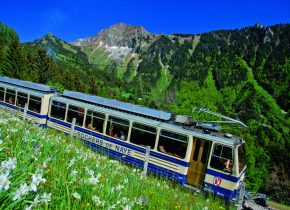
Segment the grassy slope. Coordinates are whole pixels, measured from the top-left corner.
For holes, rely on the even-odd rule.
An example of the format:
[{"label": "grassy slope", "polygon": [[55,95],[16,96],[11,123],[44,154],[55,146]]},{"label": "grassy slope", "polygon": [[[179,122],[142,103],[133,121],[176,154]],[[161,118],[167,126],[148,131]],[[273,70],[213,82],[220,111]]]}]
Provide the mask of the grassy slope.
[{"label": "grassy slope", "polygon": [[[206,199],[200,195],[160,178],[150,176],[144,177],[139,170],[134,169],[129,166],[92,151],[88,148],[84,146],[76,139],[70,140],[65,134],[49,129],[42,129],[30,123],[24,122],[18,118],[4,110],[0,108],[0,160],[1,164],[0,177],[2,177],[5,173],[10,175],[1,184],[5,183],[6,189],[0,184],[0,209],[9,209],[22,208],[31,206],[35,208],[66,209],[81,209],[85,208],[102,209],[214,209],[222,209],[224,208],[219,201],[212,198]],[[16,162],[15,166],[6,167],[8,158],[16,158]],[[17,191],[21,194],[18,200],[13,200]],[[28,187],[23,187],[21,193],[19,190],[20,184],[26,184]],[[32,191],[33,182],[35,183],[36,191]]]}]

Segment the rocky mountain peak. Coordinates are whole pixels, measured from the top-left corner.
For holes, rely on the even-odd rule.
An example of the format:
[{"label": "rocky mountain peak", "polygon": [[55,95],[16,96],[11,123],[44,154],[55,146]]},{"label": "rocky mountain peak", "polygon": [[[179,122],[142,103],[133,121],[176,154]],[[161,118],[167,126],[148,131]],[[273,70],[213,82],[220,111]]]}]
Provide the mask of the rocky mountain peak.
[{"label": "rocky mountain peak", "polygon": [[125,47],[134,48],[134,47],[144,43],[154,36],[150,33],[140,26],[134,26],[122,23],[118,23],[118,24],[113,25],[106,29],[101,30],[100,33],[95,36],[79,39],[72,43],[73,44],[78,46],[89,45],[100,43],[101,43],[109,47],[113,46],[120,47]]}]

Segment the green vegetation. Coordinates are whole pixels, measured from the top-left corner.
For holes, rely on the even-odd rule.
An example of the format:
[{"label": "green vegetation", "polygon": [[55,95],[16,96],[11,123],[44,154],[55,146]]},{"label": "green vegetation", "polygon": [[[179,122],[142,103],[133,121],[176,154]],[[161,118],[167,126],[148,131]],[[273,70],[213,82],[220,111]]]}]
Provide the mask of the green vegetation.
[{"label": "green vegetation", "polygon": [[82,144],[79,140],[75,138],[71,140],[68,135],[49,129],[42,129],[31,123],[22,121],[17,117],[0,108],[0,164],[0,209],[21,209],[25,208],[48,209],[157,209],[224,209],[220,199],[206,198],[169,181],[156,177],[150,175],[144,176],[139,169],[133,168],[119,161],[110,159],[106,156],[93,151]]}]

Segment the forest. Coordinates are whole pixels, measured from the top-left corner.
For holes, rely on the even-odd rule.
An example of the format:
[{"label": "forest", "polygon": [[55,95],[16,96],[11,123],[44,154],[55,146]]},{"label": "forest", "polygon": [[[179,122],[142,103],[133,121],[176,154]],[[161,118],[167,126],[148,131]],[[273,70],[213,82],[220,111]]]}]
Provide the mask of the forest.
[{"label": "forest", "polygon": [[[290,24],[282,24],[266,27],[257,25],[241,29],[216,31],[195,35],[189,35],[175,34],[171,36],[161,35],[156,39],[144,50],[137,46],[142,61],[138,66],[136,75],[132,77],[134,59],[127,63],[125,74],[121,77],[114,73],[119,65],[113,62],[105,69],[101,69],[90,63],[85,53],[77,47],[71,46],[74,53],[69,53],[65,50],[63,41],[53,36],[54,44],[44,46],[39,43],[20,43],[17,32],[0,21],[0,75],[55,86],[61,89],[70,89],[147,106],[180,114],[192,115],[198,121],[206,116],[197,116],[193,108],[199,106],[241,120],[249,126],[245,131],[234,127],[230,132],[242,136],[246,142],[247,167],[246,178],[246,187],[251,191],[259,191],[267,194],[271,199],[290,204],[290,141],[289,134],[290,122],[289,118],[290,60]],[[164,66],[168,66],[168,74],[164,74]],[[52,35],[47,35],[46,40],[50,39]],[[128,76],[134,78],[127,81]],[[62,52],[62,57],[57,52]]]}]

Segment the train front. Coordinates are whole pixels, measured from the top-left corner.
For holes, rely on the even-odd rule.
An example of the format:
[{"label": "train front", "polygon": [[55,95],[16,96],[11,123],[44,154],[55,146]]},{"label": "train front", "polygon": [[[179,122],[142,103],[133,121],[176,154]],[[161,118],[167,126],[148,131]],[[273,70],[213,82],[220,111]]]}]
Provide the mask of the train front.
[{"label": "train front", "polygon": [[204,181],[204,185],[205,189],[212,192],[217,195],[221,196],[227,199],[235,200],[237,199],[241,181],[244,181],[245,171],[246,167],[245,160],[245,152],[244,148],[245,146],[243,141],[239,139],[234,145],[228,144],[214,143],[211,150],[210,157]]}]

